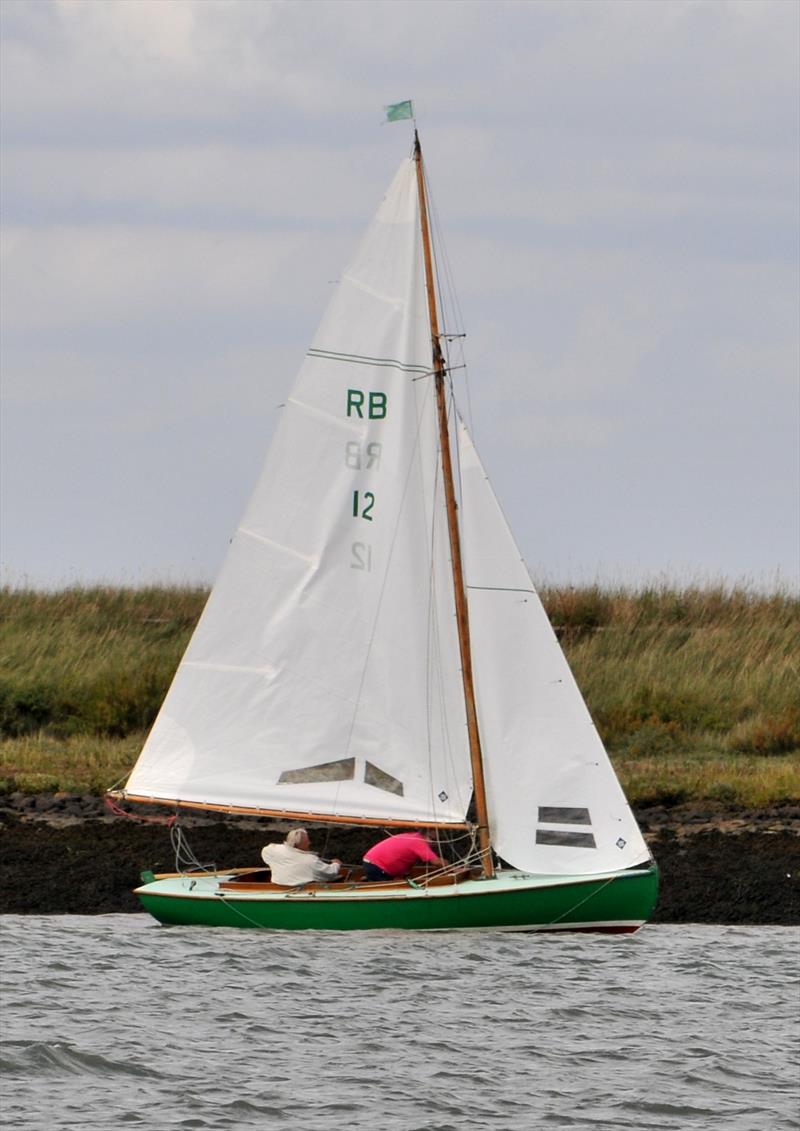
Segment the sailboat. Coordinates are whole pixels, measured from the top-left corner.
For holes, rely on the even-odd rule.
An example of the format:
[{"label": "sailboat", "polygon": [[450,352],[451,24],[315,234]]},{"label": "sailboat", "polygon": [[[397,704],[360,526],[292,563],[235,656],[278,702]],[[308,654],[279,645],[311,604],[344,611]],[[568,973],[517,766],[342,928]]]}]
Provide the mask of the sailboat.
[{"label": "sailboat", "polygon": [[417,129],[411,155],[403,161],[348,267],[341,276],[285,405],[261,475],[213,589],[140,757],[116,798],[214,812],[259,815],[302,824],[358,825],[393,832],[421,829],[464,845],[454,866],[385,883],[367,883],[355,865],[337,881],[281,888],[261,866],[145,874],[135,895],[161,923],[277,929],[457,929],[636,931],[649,917],[655,904],[659,875],[538,596],[465,424],[455,409],[432,252],[427,185]]}]

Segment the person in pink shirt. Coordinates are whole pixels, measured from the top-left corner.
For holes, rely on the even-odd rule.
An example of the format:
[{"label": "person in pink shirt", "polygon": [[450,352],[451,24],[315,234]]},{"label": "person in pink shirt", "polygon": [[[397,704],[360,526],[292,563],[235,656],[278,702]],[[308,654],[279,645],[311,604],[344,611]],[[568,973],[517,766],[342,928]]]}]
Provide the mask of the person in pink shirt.
[{"label": "person in pink shirt", "polygon": [[407,876],[416,863],[430,863],[444,868],[448,864],[434,852],[427,836],[421,830],[391,836],[379,842],[368,850],[363,859],[364,877],[366,881],[379,881]]}]

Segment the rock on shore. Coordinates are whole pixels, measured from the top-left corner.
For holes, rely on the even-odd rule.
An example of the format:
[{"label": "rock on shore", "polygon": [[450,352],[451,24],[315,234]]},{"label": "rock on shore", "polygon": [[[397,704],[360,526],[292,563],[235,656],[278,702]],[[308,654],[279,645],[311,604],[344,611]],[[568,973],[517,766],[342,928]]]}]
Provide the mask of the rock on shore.
[{"label": "rock on shore", "polygon": [[[139,903],[131,893],[143,868],[174,871],[175,858],[164,809],[137,807],[135,817],[111,812],[100,798],[91,795],[11,795],[0,799],[0,913],[58,913],[91,914],[140,911]],[[800,805],[788,804],[761,811],[733,811],[725,808],[657,807],[637,810],[636,814],[661,869],[661,894],[653,922],[800,925]],[[280,839],[288,824],[264,819],[220,818],[186,813],[181,816],[181,825],[194,855],[202,865],[243,866],[260,863],[260,847],[269,840]],[[322,855],[356,863],[377,834],[373,830],[356,828],[311,829],[313,845]]]}]

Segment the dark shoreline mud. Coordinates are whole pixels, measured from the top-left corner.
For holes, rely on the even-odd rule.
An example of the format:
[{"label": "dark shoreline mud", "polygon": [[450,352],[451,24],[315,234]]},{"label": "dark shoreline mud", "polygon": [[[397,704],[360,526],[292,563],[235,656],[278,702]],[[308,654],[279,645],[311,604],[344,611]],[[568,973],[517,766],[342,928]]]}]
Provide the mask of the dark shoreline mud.
[{"label": "dark shoreline mud", "polygon": [[[100,798],[90,796],[13,794],[0,799],[0,913],[98,914],[140,911],[139,903],[131,893],[142,869],[174,871],[175,859],[164,809],[139,809],[136,817],[111,813]],[[661,870],[661,896],[652,922],[779,925],[800,925],[800,804],[785,804],[765,810],[739,811],[717,807],[640,808],[635,812]],[[223,820],[186,813],[180,823],[193,853],[203,865],[242,866],[258,864],[261,845],[281,837],[288,824],[261,819],[227,817]],[[350,863],[358,861],[377,834],[367,828],[311,829],[313,846],[325,856],[338,856]]]}]

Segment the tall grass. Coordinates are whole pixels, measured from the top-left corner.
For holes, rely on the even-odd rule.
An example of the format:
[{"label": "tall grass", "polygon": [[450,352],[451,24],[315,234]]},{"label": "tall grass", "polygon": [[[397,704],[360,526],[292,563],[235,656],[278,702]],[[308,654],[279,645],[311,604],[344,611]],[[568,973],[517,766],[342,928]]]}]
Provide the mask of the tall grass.
[{"label": "tall grass", "polygon": [[0,626],[3,642],[0,658],[0,732],[5,736],[21,736],[43,731],[52,736],[91,735],[121,737],[151,725],[207,596],[201,589],[163,588],[130,589],[98,587],[68,589],[54,593],[0,589]]},{"label": "tall grass", "polygon": [[[543,589],[542,599],[631,800],[721,800],[754,805],[800,796],[800,715],[797,648],[800,599],[786,593],[763,594],[721,587],[663,588],[641,590],[557,587]],[[119,588],[97,587],[48,592],[0,589],[0,783],[4,788],[94,790],[113,783],[130,767],[142,737],[153,720],[208,594],[200,588]]]},{"label": "tall grass", "polygon": [[702,748],[740,754],[782,754],[800,750],[800,716],[798,636],[800,625],[800,598],[784,593],[766,595],[718,587],[675,590],[667,587],[640,591],[546,590],[543,599],[606,744],[613,751],[651,755],[671,749]]},{"label": "tall grass", "polygon": [[41,732],[33,735],[0,740],[0,793],[9,793],[17,790],[27,793],[67,793],[101,795],[108,789],[124,782],[135,762],[145,737],[145,732],[135,732],[122,739],[89,735],[75,735],[57,738]]}]

